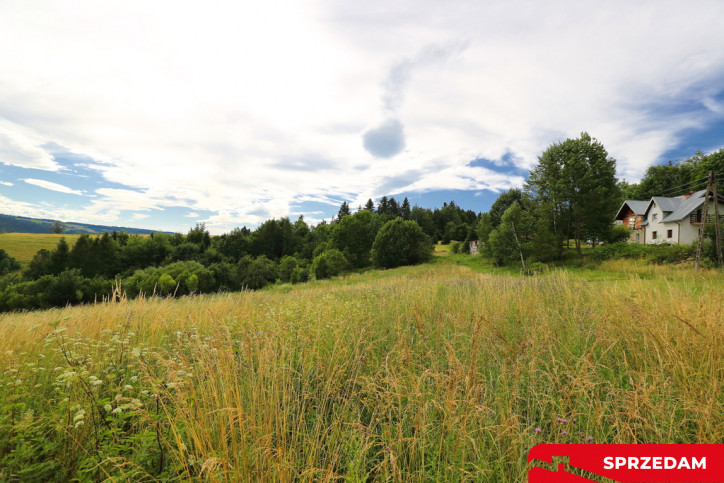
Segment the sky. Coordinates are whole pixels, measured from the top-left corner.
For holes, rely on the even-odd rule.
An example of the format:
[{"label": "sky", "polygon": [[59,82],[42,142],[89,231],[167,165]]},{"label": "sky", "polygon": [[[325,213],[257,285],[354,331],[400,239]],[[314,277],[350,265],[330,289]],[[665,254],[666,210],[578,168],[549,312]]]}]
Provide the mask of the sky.
[{"label": "sky", "polygon": [[0,213],[61,220],[184,232],[201,222],[215,235],[242,226],[253,227],[267,219],[302,215],[312,225],[335,215],[344,200],[355,207],[385,195],[430,208],[451,200],[466,209],[484,212],[502,191],[520,186],[546,147],[586,131],[601,142],[617,162],[617,176],[635,183],[649,166],[724,148],[724,3],[719,0],[556,1],[418,0],[341,0],[191,1],[0,0],[0,197]]}]

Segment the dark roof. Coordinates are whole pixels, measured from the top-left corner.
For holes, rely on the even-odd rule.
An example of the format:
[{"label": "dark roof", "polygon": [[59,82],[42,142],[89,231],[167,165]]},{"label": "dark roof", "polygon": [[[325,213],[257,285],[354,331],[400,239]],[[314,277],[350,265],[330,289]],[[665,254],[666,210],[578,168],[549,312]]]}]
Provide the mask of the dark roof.
[{"label": "dark roof", "polygon": [[642,215],[644,214],[649,203],[648,201],[632,200],[626,200],[622,205],[617,214],[614,220],[623,219],[624,209],[627,207],[637,215]]}]

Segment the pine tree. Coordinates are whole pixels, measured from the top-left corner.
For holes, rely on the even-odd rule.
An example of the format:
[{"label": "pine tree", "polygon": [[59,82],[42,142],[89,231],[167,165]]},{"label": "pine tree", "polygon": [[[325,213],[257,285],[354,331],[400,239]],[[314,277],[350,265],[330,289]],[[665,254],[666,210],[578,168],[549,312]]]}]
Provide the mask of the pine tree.
[{"label": "pine tree", "polygon": [[380,200],[379,205],[378,203],[377,213],[383,215],[389,214],[389,202],[387,197],[383,196]]},{"label": "pine tree", "polygon": [[343,202],[338,212],[337,216],[337,220],[341,220],[343,217],[351,215],[351,212],[348,204],[345,200],[345,202]]},{"label": "pine tree", "polygon": [[400,208],[399,203],[395,200],[394,196],[389,199],[389,214],[396,217],[400,216]]},{"label": "pine tree", "polygon": [[404,220],[409,220],[411,215],[411,209],[409,201],[407,197],[405,197],[402,204],[400,208],[400,215],[403,219]]}]

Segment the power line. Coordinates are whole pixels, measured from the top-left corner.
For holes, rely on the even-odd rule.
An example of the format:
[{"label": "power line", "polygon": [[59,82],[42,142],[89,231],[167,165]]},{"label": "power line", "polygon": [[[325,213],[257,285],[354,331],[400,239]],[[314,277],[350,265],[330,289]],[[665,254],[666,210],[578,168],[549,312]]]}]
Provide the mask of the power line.
[{"label": "power line", "polygon": [[[683,194],[687,191],[698,191],[705,188],[707,182],[709,178],[702,178],[698,180],[680,185],[676,187],[672,187],[665,190],[661,193],[655,196],[670,197],[670,195],[676,195],[678,196]],[[724,182],[724,176],[714,179],[718,182]]]}]

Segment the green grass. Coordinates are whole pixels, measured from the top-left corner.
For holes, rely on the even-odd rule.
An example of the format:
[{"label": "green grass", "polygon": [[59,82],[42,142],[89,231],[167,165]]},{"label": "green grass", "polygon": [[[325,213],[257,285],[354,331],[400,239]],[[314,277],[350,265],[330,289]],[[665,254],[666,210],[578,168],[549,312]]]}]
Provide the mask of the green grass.
[{"label": "green grass", "polygon": [[474,256],[450,255],[423,266],[378,270],[299,285],[278,285],[262,291],[171,299],[145,299],[0,316],[0,480],[206,481],[525,481],[528,449],[538,443],[624,443],[721,443],[724,432],[724,275],[720,272],[655,266],[602,264],[595,269],[550,270],[539,276],[524,277],[490,267]]},{"label": "green grass", "polygon": [[56,234],[0,233],[0,248],[4,249],[8,254],[18,260],[21,264],[26,265],[30,262],[35,254],[41,249],[46,249],[50,250],[54,249],[61,238],[65,238],[71,248],[80,235]]}]

